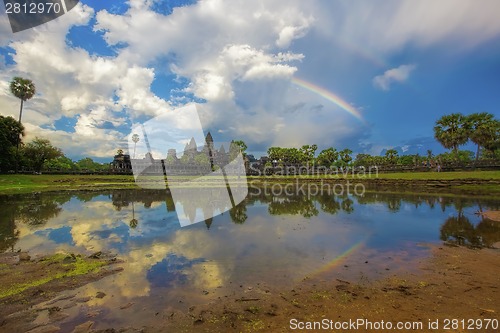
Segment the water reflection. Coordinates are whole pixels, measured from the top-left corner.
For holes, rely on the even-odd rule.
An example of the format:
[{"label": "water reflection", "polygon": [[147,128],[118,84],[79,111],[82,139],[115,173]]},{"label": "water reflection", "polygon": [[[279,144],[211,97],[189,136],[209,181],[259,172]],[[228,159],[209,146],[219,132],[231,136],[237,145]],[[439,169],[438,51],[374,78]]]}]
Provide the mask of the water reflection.
[{"label": "water reflection", "polygon": [[20,223],[31,228],[35,229],[44,225],[48,220],[56,217],[62,210],[61,205],[69,200],[71,196],[51,195],[49,196],[39,193],[21,196],[5,196],[0,199],[0,251],[4,251],[10,248],[12,251],[17,241],[20,234],[18,223]]},{"label": "water reflection", "polygon": [[[275,195],[257,188],[250,188],[249,196],[241,203],[229,210],[229,219],[236,224],[244,224],[249,217],[246,207],[265,204],[269,215],[295,215],[308,219],[318,216],[320,212],[332,215],[340,213],[352,214],[356,209],[369,205],[386,205],[386,212],[397,213],[403,208],[408,210],[412,205],[416,210],[423,206],[432,210],[438,206],[443,213],[449,208],[454,208],[456,214],[446,217],[440,228],[440,240],[462,244],[468,244],[474,246],[489,246],[500,239],[498,224],[483,218],[475,217],[480,220],[477,224],[470,221],[469,215],[485,206],[498,210],[498,201],[492,199],[479,201],[473,198],[400,194],[366,193],[361,196],[338,196],[326,193],[314,196],[294,195]],[[165,191],[155,190],[116,190],[103,192],[82,192],[38,193],[30,195],[0,197],[0,205],[2,213],[0,217],[0,250],[4,251],[14,247],[20,235],[20,229],[25,228],[36,230],[41,229],[50,220],[55,220],[62,211],[65,204],[71,202],[70,206],[90,206],[97,202],[111,202],[113,209],[130,216],[127,224],[132,229],[136,229],[140,224],[140,220],[151,215],[144,212],[158,206],[164,207],[164,218],[175,219],[172,214],[176,208],[176,204]],[[184,210],[184,214],[194,220],[197,214],[212,216],[214,211],[199,211],[197,204],[187,197],[177,202],[177,206]],[[90,233],[101,238],[111,236],[111,232],[100,233],[89,230]],[[225,207],[220,207],[216,201],[210,209],[222,211]],[[209,229],[215,219],[211,218],[205,220],[205,225]],[[162,210],[153,212],[157,219]],[[139,207],[140,213],[136,215],[136,207]],[[205,202],[202,207],[210,207]],[[468,215],[463,212],[469,208]],[[92,215],[100,216],[97,211]]]},{"label": "water reflection", "polygon": [[[377,261],[384,269],[411,266],[411,260],[423,254],[416,243],[449,241],[472,246],[488,246],[500,240],[500,224],[485,219],[474,214],[477,210],[499,209],[500,201],[473,198],[404,194],[366,193],[362,195],[336,195],[326,192],[316,195],[276,195],[251,186],[247,198],[227,213],[205,220],[205,225],[198,223],[181,229],[175,209],[182,209],[184,215],[194,219],[198,216],[212,216],[212,212],[201,209],[188,197],[174,201],[165,191],[145,190],[116,190],[97,192],[66,192],[0,197],[0,251],[30,250],[33,254],[60,251],[90,253],[98,251],[112,251],[125,261],[123,272],[86,286],[84,291],[90,296],[101,290],[112,296],[105,300],[93,299],[87,304],[118,308],[132,299],[136,302],[145,301],[148,305],[164,303],[190,304],[206,290],[216,295],[220,287],[251,285],[257,282],[282,285],[308,277],[327,276],[343,269],[342,261],[352,257],[351,267],[362,262],[356,272],[369,269],[377,273]],[[209,209],[223,209],[218,203],[214,203]]]},{"label": "water reflection", "polygon": [[475,247],[489,246],[491,245],[500,239],[500,229],[497,222],[482,218],[478,224],[474,225],[467,216],[464,215],[462,211],[456,216],[452,216],[448,217],[440,229],[440,239],[458,245],[465,245]]}]

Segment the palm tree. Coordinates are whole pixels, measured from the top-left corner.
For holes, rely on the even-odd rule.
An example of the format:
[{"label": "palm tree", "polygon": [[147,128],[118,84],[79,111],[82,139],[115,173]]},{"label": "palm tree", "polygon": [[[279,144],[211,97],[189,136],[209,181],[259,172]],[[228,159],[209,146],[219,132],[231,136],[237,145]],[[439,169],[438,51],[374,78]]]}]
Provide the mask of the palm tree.
[{"label": "palm tree", "polygon": [[398,154],[397,150],[393,149],[390,149],[386,151],[385,156],[387,160],[390,164],[394,164],[395,160],[398,156]]},{"label": "palm tree", "polygon": [[19,77],[14,77],[10,84],[10,89],[11,93],[21,100],[19,117],[19,121],[21,124],[23,105],[24,101],[31,99],[34,95],[36,91],[34,83],[30,80]]},{"label": "palm tree", "polygon": [[351,150],[347,148],[339,152],[340,159],[347,165],[348,164],[352,161],[351,153],[352,155],[352,150]]},{"label": "palm tree", "polygon": [[133,218],[134,219],[130,220],[129,224],[130,228],[135,229],[138,225],[138,221],[139,220],[135,219],[135,212],[134,205],[134,201],[132,201],[132,208]]},{"label": "palm tree", "polygon": [[499,139],[500,134],[500,130],[499,121],[495,119],[493,114],[484,112],[482,113],[476,113],[472,114],[467,117],[467,128],[469,132],[469,137],[477,146],[476,158],[476,162],[478,161],[480,152],[480,148],[485,146],[489,143]]},{"label": "palm tree", "polygon": [[134,143],[134,152],[133,157],[135,160],[136,145],[138,141],[139,143],[140,138],[139,140],[139,135],[137,134],[133,134],[132,136],[132,140]]},{"label": "palm tree", "polygon": [[[34,83],[30,80],[19,77],[14,77],[10,83],[10,90],[12,94],[21,100],[19,118],[19,122],[21,125],[22,116],[23,104],[25,100],[31,99],[34,95],[36,91]],[[16,150],[16,156],[15,171],[17,174],[18,170],[19,150],[19,146],[21,141],[21,137],[19,136],[17,141]]]},{"label": "palm tree", "polygon": [[434,128],[435,137],[444,147],[448,149],[452,149],[456,157],[458,154],[458,147],[464,144],[468,141],[468,134],[467,127],[465,122],[466,118],[460,113],[455,113],[443,116],[436,122],[436,126]]}]

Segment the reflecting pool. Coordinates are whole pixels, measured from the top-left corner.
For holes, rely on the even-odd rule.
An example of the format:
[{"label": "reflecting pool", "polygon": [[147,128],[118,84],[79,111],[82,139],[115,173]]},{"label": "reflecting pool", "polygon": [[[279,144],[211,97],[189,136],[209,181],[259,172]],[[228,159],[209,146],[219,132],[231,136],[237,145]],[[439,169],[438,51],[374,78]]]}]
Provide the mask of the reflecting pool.
[{"label": "reflecting pool", "polygon": [[[183,308],[222,296],[235,288],[251,288],[256,285],[289,286],[305,279],[358,278],[374,278],[395,272],[412,270],[415,262],[429,254],[428,244],[447,242],[476,247],[490,246],[500,240],[500,224],[485,219],[475,212],[500,208],[500,200],[450,196],[382,193],[369,193],[338,196],[331,193],[290,195],[286,193],[274,194],[262,188],[250,186],[248,198],[225,213],[185,227],[180,226],[175,209],[181,207],[184,215],[194,218],[197,214],[214,215],[200,210],[187,198],[182,202],[174,202],[165,191],[143,190],[114,190],[99,192],[52,192],[0,197],[0,251],[29,251],[32,256],[54,253],[58,251],[89,254],[99,251],[110,252],[124,260],[123,271],[78,289],[79,294],[92,296],[102,290],[107,296],[103,298],[93,298],[84,305],[88,308],[96,307],[100,310],[93,317],[103,327],[126,323],[145,324],[161,308]],[[75,307],[68,321],[83,321],[81,308]],[[124,305],[131,304],[142,311],[122,312]],[[213,210],[225,210],[214,205]]]}]

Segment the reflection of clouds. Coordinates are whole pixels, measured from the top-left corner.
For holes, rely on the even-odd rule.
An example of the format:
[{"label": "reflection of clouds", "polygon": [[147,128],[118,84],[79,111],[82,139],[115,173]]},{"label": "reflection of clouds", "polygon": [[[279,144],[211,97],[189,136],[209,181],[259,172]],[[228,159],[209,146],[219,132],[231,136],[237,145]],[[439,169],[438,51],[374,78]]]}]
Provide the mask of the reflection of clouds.
[{"label": "reflection of clouds", "polygon": [[[447,215],[456,211],[450,206],[443,213],[438,205],[434,210],[425,202],[414,207],[412,202],[403,199],[400,211],[390,212],[388,204],[392,198],[386,196],[372,197],[368,195],[355,205],[354,215],[339,210],[336,204],[329,206],[335,214],[329,214],[322,209],[332,201],[331,197],[309,202],[303,207],[318,208],[318,215],[306,220],[295,207],[296,200],[274,197],[277,215],[270,215],[267,197],[253,203],[248,199],[244,211],[247,217],[243,224],[234,224],[229,212],[215,218],[208,231],[202,223],[181,228],[175,212],[169,211],[161,195],[148,196],[133,192],[123,191],[113,199],[123,204],[120,211],[111,202],[109,197],[97,196],[85,202],[72,200],[64,204],[61,212],[43,225],[33,226],[18,223],[21,239],[16,245],[24,249],[47,253],[58,251],[84,252],[111,251],[125,261],[121,266],[125,270],[78,289],[79,296],[94,297],[83,306],[99,306],[101,311],[95,322],[124,322],[147,326],[149,320],[154,320],[157,309],[188,306],[214,299],[228,291],[229,286],[254,286],[258,283],[286,286],[307,277],[357,278],[361,275],[379,277],[401,268],[416,267],[415,261],[425,255],[426,249],[415,249],[415,241],[434,239]],[[135,218],[140,222],[135,230],[127,226],[132,218],[132,200],[135,200]],[[480,222],[480,217],[469,216],[474,226]],[[104,299],[94,298],[98,291],[107,293]],[[356,251],[351,251],[352,245],[364,243]],[[148,205],[149,209],[139,202],[146,198]],[[119,309],[130,303],[135,303],[129,309]]]},{"label": "reflection of clouds", "polygon": [[149,295],[150,289],[149,281],[147,280],[146,273],[151,267],[163,260],[170,250],[166,244],[155,243],[148,247],[142,247],[131,251],[127,253],[122,257],[126,262],[126,269],[124,273],[117,276],[115,282],[120,290],[116,294],[128,297],[144,296]]},{"label": "reflection of clouds", "polygon": [[[212,289],[227,285],[231,282],[252,284],[256,281],[285,282],[300,279],[342,253],[358,239],[357,235],[364,232],[362,227],[340,222],[341,217],[321,214],[313,220],[306,220],[299,215],[269,216],[265,205],[250,206],[249,216],[244,224],[236,225],[231,223],[229,214],[220,215],[209,232],[202,224],[180,229],[173,213],[167,213],[164,202],[157,202],[149,208],[135,204],[135,217],[140,222],[136,230],[127,227],[132,215],[131,206],[118,212],[108,198],[98,197],[91,201],[68,204],[57,217],[48,221],[44,228],[58,229],[69,225],[74,247],[63,244],[58,245],[26,228],[21,230],[26,247],[44,249],[63,249],[86,252],[105,251],[118,252],[119,257],[124,260],[124,271],[99,282],[99,288],[104,288],[121,302],[133,297],[152,296],[151,285],[147,273],[172,253],[194,263],[181,269],[188,282],[186,286],[195,290]],[[90,288],[88,293],[98,291]],[[275,275],[269,272],[280,273]]]}]

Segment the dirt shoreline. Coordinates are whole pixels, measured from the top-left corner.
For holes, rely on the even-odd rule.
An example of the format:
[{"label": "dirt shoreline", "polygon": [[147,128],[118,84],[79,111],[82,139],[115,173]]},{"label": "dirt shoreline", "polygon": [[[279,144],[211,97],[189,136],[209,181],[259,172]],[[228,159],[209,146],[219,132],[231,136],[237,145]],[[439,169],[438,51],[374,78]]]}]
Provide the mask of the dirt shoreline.
[{"label": "dirt shoreline", "polygon": [[482,215],[487,218],[494,221],[500,222],[500,211],[485,211],[487,212],[483,212]]},{"label": "dirt shoreline", "polygon": [[[420,332],[442,332],[446,319],[480,320],[484,324],[488,319],[500,320],[500,249],[474,249],[441,245],[431,247],[431,256],[422,262],[417,272],[397,274],[377,280],[363,282],[338,279],[324,280],[304,280],[291,289],[259,285],[228,291],[226,295],[202,305],[192,306],[186,312],[169,308],[158,309],[158,318],[147,327],[108,328],[108,332],[291,332],[290,320],[295,319],[295,324],[326,320],[341,321],[364,319],[372,322],[384,320],[393,322],[402,321],[421,322],[424,327]],[[48,285],[44,287],[45,293],[41,298],[34,297],[27,303],[21,298],[11,298],[8,303],[3,300],[0,315],[0,331],[9,331],[58,332],[58,322],[65,318],[62,311],[46,309],[52,321],[43,325],[35,324],[34,305],[48,299],[57,299],[62,291],[73,288],[113,273],[112,269],[107,272],[86,276],[77,282]],[[76,327],[75,332],[104,332],[92,328],[94,323],[90,320]],[[433,330],[428,328],[429,321],[439,321],[441,329]],[[482,329],[477,332],[495,332],[495,329]],[[449,332],[465,332],[467,329],[456,329]],[[371,331],[358,327],[357,332],[367,332]],[[36,288],[26,295],[37,295]],[[15,267],[23,267],[24,262]]]},{"label": "dirt shoreline", "polygon": [[[422,332],[442,332],[445,319],[493,319],[500,320],[500,251],[492,249],[475,250],[462,247],[443,246],[432,247],[432,256],[422,263],[419,272],[410,274],[400,274],[363,284],[337,279],[329,281],[306,281],[290,290],[252,290],[218,302],[194,308],[186,314],[172,312],[162,327],[153,326],[147,332],[173,331],[178,332],[212,332],[241,331],[290,332],[292,328],[290,320],[295,319],[303,323],[327,320],[342,321],[365,319],[372,322],[384,320],[393,322],[404,321],[421,322],[424,326]],[[440,320],[441,326],[439,330],[427,329],[428,321]],[[361,327],[355,332],[371,332]],[[496,332],[494,328],[479,332]],[[450,331],[463,332],[467,330],[456,329]]]},{"label": "dirt shoreline", "polygon": [[37,312],[32,308],[38,304],[58,296],[61,292],[74,289],[107,276],[123,270],[115,265],[121,262],[113,256],[99,252],[87,257],[71,254],[58,254],[33,258],[26,252],[0,253],[0,332],[24,332],[34,328],[32,322],[36,317]]}]

